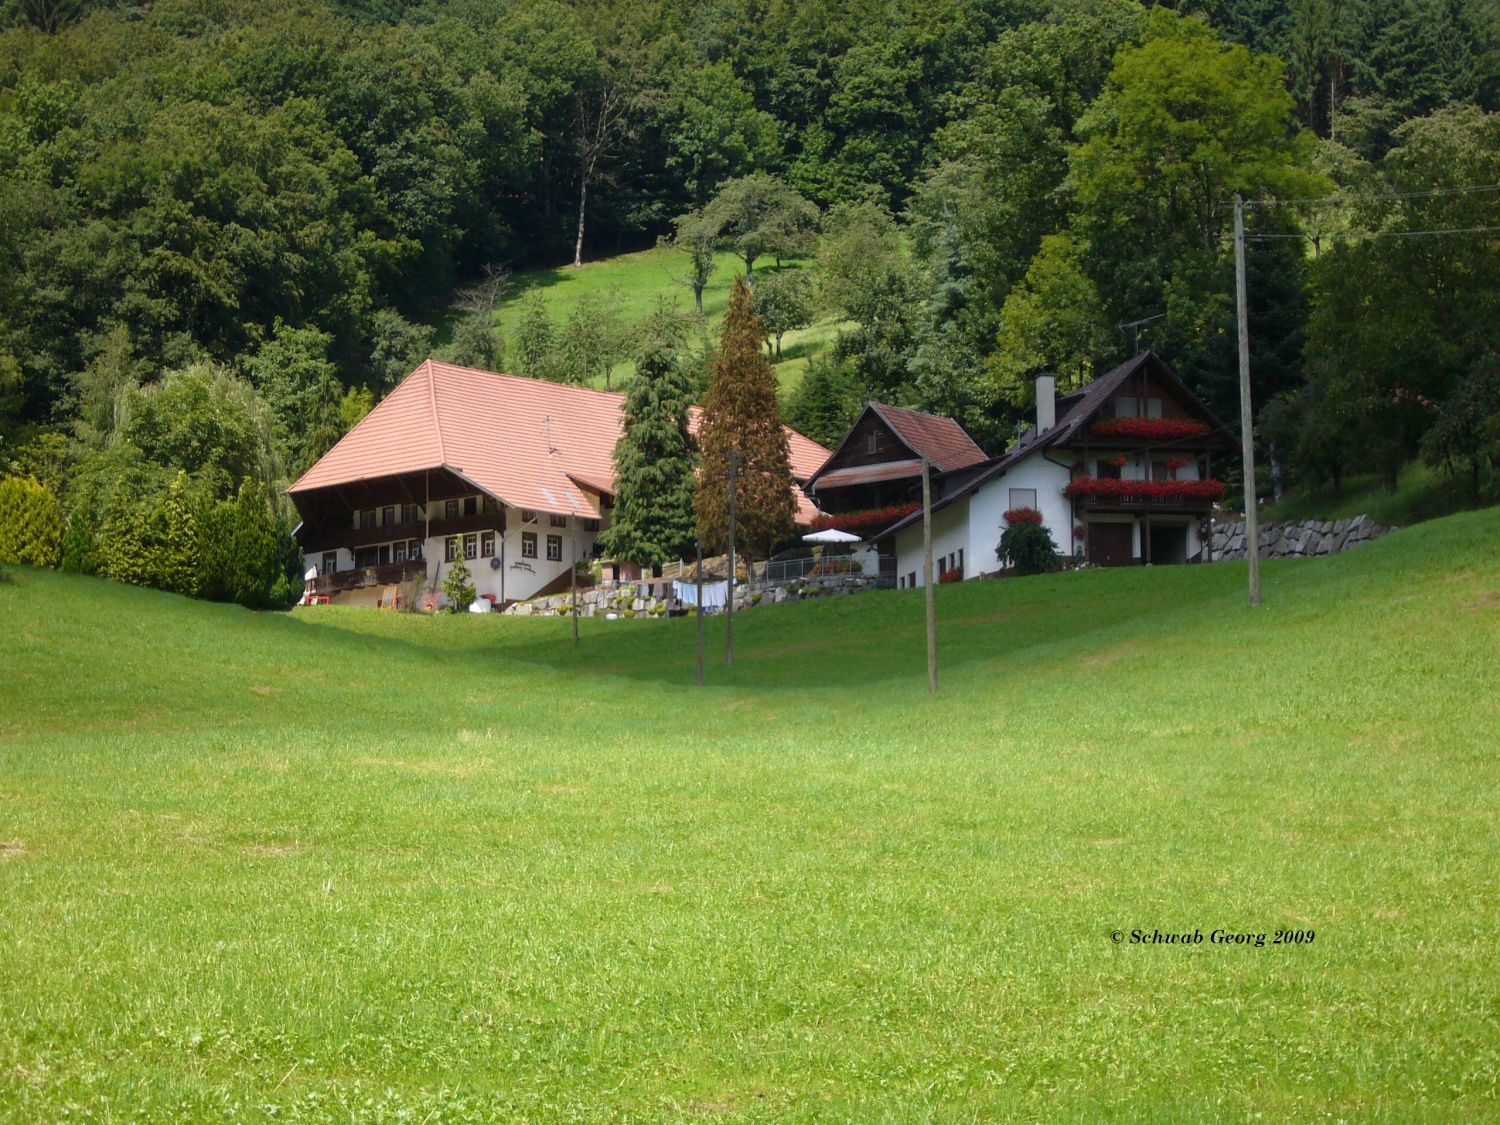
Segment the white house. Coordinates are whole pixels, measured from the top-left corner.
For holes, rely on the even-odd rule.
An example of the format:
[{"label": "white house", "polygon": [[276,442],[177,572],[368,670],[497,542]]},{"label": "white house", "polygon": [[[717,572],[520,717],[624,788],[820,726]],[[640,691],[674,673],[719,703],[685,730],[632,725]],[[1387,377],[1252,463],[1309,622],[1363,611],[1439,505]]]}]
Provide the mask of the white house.
[{"label": "white house", "polygon": [[[573,563],[596,556],[598,536],[608,523],[614,497],[613,451],[621,433],[624,396],[430,361],[425,361],[287,490],[303,521],[297,535],[308,563],[319,571],[311,590],[343,603],[375,604],[388,587],[415,580],[434,591],[461,548],[478,593],[504,603],[566,588]],[[793,430],[786,431],[798,504],[797,523],[809,527],[817,511],[800,488],[828,457],[828,450]]]},{"label": "white house", "polygon": [[[941,581],[952,572],[969,579],[1002,568],[997,549],[1010,512],[1026,508],[1038,513],[1064,556],[1099,566],[1182,563],[1208,560],[1210,515],[1224,488],[1213,473],[1236,446],[1227,429],[1155,354],[1147,351],[1072,393],[1058,398],[1052,376],[1037,378],[1037,422],[1010,451],[981,464],[934,477],[933,563]],[[878,535],[882,554],[894,555],[897,586],[910,587],[923,584],[922,514],[915,511]]]}]

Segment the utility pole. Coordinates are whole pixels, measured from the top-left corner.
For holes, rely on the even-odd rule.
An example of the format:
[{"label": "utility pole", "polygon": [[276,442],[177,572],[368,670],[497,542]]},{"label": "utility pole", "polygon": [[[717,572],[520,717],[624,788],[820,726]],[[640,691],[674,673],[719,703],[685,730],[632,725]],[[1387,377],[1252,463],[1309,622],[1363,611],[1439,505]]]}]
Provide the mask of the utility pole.
[{"label": "utility pole", "polygon": [[728,569],[726,596],[726,665],[733,666],[733,620],[736,570],[735,547],[737,488],[737,477],[740,455],[736,450],[729,455],[727,557]]},{"label": "utility pole", "polygon": [[578,559],[577,546],[576,515],[572,521],[574,525],[570,536],[571,572],[571,622],[573,643],[577,646],[579,639],[579,612],[577,583],[578,579],[577,569]]},{"label": "utility pole", "polygon": [[931,519],[930,461],[923,457],[922,491],[924,556],[924,583],[928,684],[929,693],[937,693],[936,637],[935,632],[935,598]]},{"label": "utility pole", "polygon": [[702,686],[704,682],[705,647],[703,601],[703,556],[701,538],[696,541],[696,559],[697,563],[696,580],[696,680],[698,686]]},{"label": "utility pole", "polygon": [[1258,511],[1258,503],[1256,493],[1250,367],[1244,221],[1245,200],[1237,193],[1234,200],[1234,235],[1242,462],[1245,502],[1245,530],[1248,566],[1249,602],[1252,607],[1261,605]]}]

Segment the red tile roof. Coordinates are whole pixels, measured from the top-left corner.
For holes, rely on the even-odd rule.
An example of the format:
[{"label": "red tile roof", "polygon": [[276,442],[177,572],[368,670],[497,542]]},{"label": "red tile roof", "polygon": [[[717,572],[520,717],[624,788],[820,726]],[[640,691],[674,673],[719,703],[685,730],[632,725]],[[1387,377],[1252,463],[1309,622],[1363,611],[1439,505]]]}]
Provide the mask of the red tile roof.
[{"label": "red tile roof", "polygon": [[937,471],[949,471],[978,463],[988,458],[982,450],[954,419],[932,415],[909,409],[873,402],[869,406],[878,413],[901,440],[920,456],[930,460]]},{"label": "red tile roof", "polygon": [[[427,359],[287,490],[299,493],[415,471],[446,468],[513,507],[594,517],[600,513],[593,490],[613,491],[613,451],[620,435],[624,395],[479,370]],[[787,429],[792,471],[799,485],[806,482],[828,458],[829,451],[795,431]],[[810,523],[817,511],[798,488],[798,524]],[[689,426],[696,433],[699,412],[694,407]]]}]

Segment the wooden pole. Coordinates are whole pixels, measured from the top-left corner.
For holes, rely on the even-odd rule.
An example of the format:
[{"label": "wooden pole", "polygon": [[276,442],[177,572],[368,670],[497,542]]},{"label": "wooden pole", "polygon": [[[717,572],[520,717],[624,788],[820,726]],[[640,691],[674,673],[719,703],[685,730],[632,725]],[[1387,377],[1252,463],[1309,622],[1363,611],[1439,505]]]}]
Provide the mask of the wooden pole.
[{"label": "wooden pole", "polygon": [[577,578],[577,537],[576,528],[577,516],[573,518],[574,527],[570,536],[571,572],[571,615],[572,639],[575,646],[579,640],[579,616]]},{"label": "wooden pole", "polygon": [[1248,567],[1249,602],[1252,607],[1261,605],[1260,561],[1259,552],[1258,503],[1256,493],[1250,367],[1244,221],[1244,200],[1237,193],[1234,202],[1234,234],[1242,459],[1245,502],[1245,527]]},{"label": "wooden pole", "polygon": [[731,452],[730,457],[728,489],[728,525],[727,550],[728,572],[726,594],[726,664],[733,666],[733,621],[736,565],[735,546],[737,492],[738,452]]},{"label": "wooden pole", "polygon": [[924,556],[924,587],[926,630],[928,685],[929,693],[937,693],[936,636],[935,631],[935,594],[931,515],[930,462],[924,457],[923,462],[922,487]]},{"label": "wooden pole", "polygon": [[705,646],[703,603],[703,555],[701,538],[696,545],[697,570],[696,575],[696,681],[698,686],[702,686],[704,682]]}]

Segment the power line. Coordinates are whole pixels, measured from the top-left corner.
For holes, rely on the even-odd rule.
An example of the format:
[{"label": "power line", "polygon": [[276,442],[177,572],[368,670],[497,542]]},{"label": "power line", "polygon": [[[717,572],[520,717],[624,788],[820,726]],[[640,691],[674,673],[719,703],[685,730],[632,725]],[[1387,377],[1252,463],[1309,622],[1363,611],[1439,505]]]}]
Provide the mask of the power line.
[{"label": "power line", "polygon": [[[1475,234],[1500,232],[1500,225],[1492,225],[1463,228],[1436,228],[1406,231],[1384,231],[1350,232],[1347,237],[1355,240],[1368,238],[1429,236],[1459,234]],[[1271,233],[1246,236],[1248,241],[1266,241],[1280,239],[1294,239],[1310,241],[1313,236],[1303,233]]]},{"label": "power line", "polygon": [[1473,185],[1450,188],[1442,188],[1408,192],[1394,192],[1375,194],[1362,194],[1340,193],[1322,197],[1245,200],[1245,206],[1296,206],[1325,203],[1380,202],[1393,200],[1461,195],[1500,191],[1500,183],[1495,184]]}]

